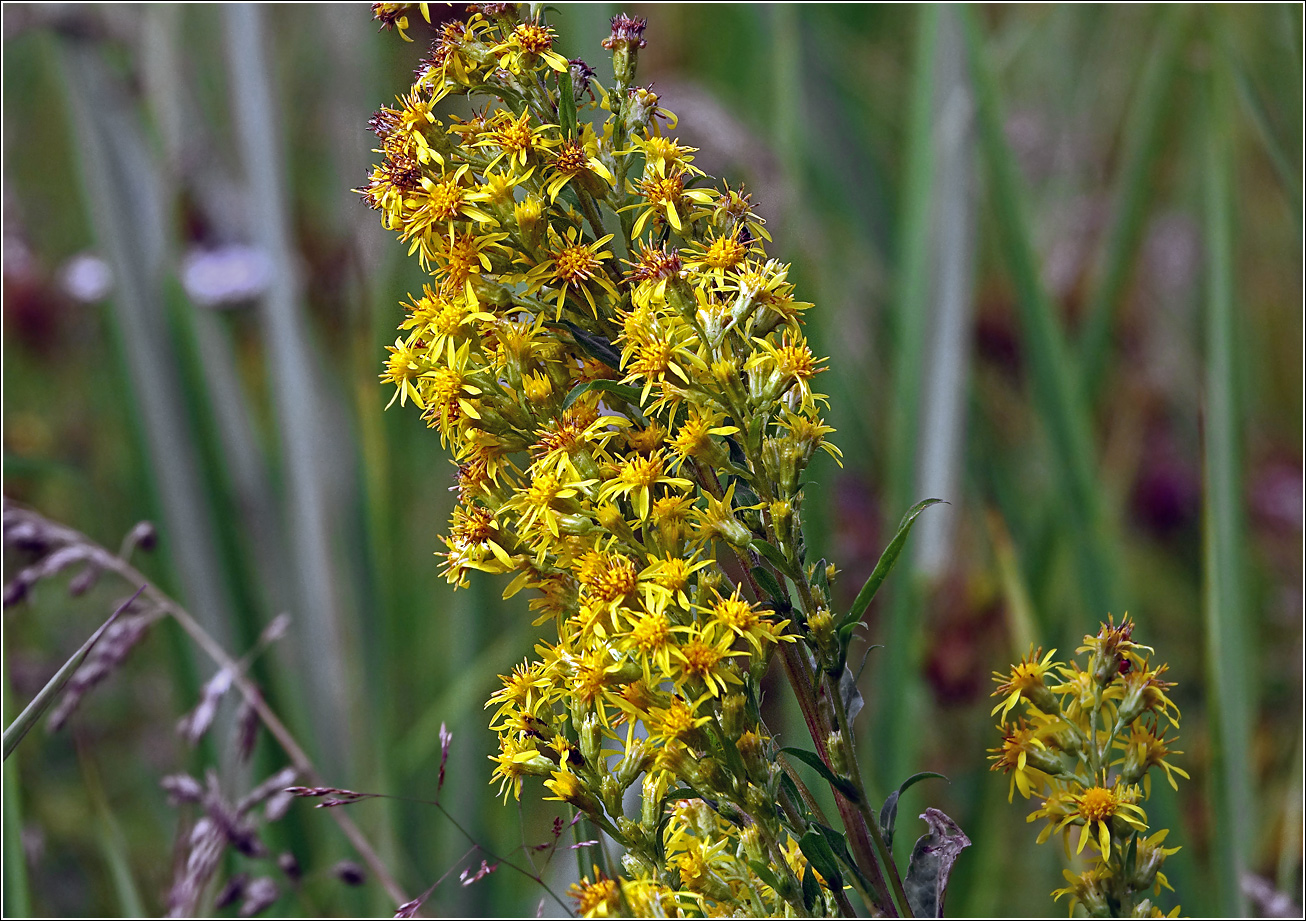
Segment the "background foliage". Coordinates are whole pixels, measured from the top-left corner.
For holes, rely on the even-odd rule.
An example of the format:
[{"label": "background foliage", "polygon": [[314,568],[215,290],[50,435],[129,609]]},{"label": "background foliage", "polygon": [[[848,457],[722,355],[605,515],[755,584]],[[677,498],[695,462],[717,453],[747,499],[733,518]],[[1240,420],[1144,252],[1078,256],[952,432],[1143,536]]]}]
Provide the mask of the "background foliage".
[{"label": "background foliage", "polygon": [[[995,744],[988,678],[1035,643],[1068,652],[1108,612],[1136,617],[1139,638],[1173,666],[1190,784],[1157,790],[1150,811],[1184,849],[1166,865],[1187,914],[1246,910],[1238,874],[1255,872],[1302,904],[1302,24],[1300,7],[984,9],[667,5],[626,10],[650,18],[640,75],[682,119],[675,136],[702,149],[697,164],[752,190],[809,313],[847,466],[817,466],[811,545],[843,567],[848,604],[905,508],[928,494],[952,503],[921,518],[909,556],[867,616],[872,641],[861,736],[880,796],[914,770],[942,771],[952,783],[919,785],[904,797],[899,850],[911,848],[910,819],[929,801],[953,815],[977,845],[960,859],[948,901],[951,914],[1050,914],[1062,858],[1041,847],[983,756]],[[415,412],[385,412],[380,359],[419,271],[352,193],[372,159],[366,116],[404,87],[429,38],[419,18],[413,45],[374,32],[363,6],[274,8],[251,15],[209,7],[6,7],[4,25],[4,493],[113,547],[139,518],[159,523],[160,550],[140,564],[237,653],[282,609],[295,626],[253,673],[326,776],[341,787],[432,798],[444,722],[455,735],[443,800],[477,838],[501,853],[547,839],[553,812],[526,796],[521,809],[496,802],[486,782],[493,743],[480,703],[533,640],[523,601],[501,602],[489,578],[454,596],[431,557],[448,514],[451,467]],[[224,735],[193,752],[171,731],[211,668],[165,623],[58,735],[33,734],[4,769],[6,914],[157,913],[167,890],[179,820],[157,785],[161,775],[227,761]],[[51,584],[5,614],[6,722],[105,617],[122,587],[105,584],[78,600]],[[351,853],[326,816],[301,804],[269,833],[274,850],[292,850],[307,874],[273,909],[286,915],[390,910],[377,886],[346,889],[329,869]],[[414,896],[456,863],[468,846],[430,806],[372,799],[352,813]],[[446,881],[429,908],[470,914],[534,912],[539,887],[503,872],[467,888]],[[610,77],[600,43],[615,5],[560,6],[552,16],[564,50]],[[254,247],[215,276],[231,299],[215,306],[186,259],[236,243]],[[264,739],[250,768],[224,767],[233,786],[256,783],[285,761]],[[107,259],[115,287],[102,295],[86,252]]]}]

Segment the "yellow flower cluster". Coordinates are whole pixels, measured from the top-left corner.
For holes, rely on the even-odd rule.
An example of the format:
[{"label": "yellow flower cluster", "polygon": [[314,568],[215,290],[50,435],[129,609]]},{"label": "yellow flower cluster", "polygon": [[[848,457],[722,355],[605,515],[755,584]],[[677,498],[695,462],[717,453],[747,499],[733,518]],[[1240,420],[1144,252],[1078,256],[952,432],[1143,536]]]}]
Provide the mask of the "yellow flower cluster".
[{"label": "yellow flower cluster", "polygon": [[[455,456],[458,499],[442,554],[448,581],[465,586],[470,570],[515,575],[504,595],[530,590],[530,608],[554,631],[488,701],[500,744],[493,775],[504,795],[520,796],[525,777],[540,777],[550,797],[576,806],[627,849],[619,879],[596,873],[573,890],[584,915],[744,912],[769,916],[834,910],[834,896],[824,888],[812,905],[810,870],[777,812],[780,769],[758,711],[758,681],[777,646],[804,636],[784,605],[765,602],[750,569],[771,558],[802,568],[801,520],[803,471],[819,450],[837,458],[813,383],[823,369],[804,337],[786,266],[766,256],[768,236],[743,191],[714,187],[694,163],[695,150],[666,135],[676,122],[651,90],[631,85],[645,23],[619,15],[604,46],[614,54],[614,83],[604,88],[584,62],[562,59],[544,22],[519,19],[516,4],[489,4],[444,28],[406,95],[371,119],[381,157],[360,193],[432,276],[420,296],[411,298],[382,376],[402,406],[411,401]],[[417,8],[388,3],[377,16],[404,29]],[[476,108],[464,119],[442,114],[442,99],[465,95]],[[642,806],[631,816],[624,805],[633,786]]]},{"label": "yellow flower cluster", "polygon": [[[1009,800],[1018,788],[1023,797],[1042,796],[1043,806],[1031,813],[1027,821],[1047,820],[1038,840],[1041,844],[1056,832],[1065,832],[1068,852],[1071,834],[1078,828],[1076,855],[1088,848],[1092,866],[1081,874],[1063,871],[1069,885],[1052,893],[1058,899],[1069,895],[1071,914],[1080,903],[1093,917],[1161,916],[1149,898],[1135,900],[1138,893],[1170,887],[1161,867],[1166,857],[1179,849],[1163,847],[1168,829],[1148,835],[1147,816],[1139,803],[1151,796],[1151,768],[1158,767],[1176,790],[1175,774],[1188,779],[1188,774],[1167,759],[1177,754],[1165,732],[1178,728],[1179,711],[1166,693],[1174,684],[1163,679],[1167,665],[1150,665],[1151,648],[1132,642],[1133,622],[1126,617],[1118,627],[1110,618],[1096,636],[1086,636],[1077,653],[1088,653],[1087,668],[1052,661],[1056,651],[1033,650],[1007,674],[994,673],[999,685],[993,696],[1004,698],[992,711],[1001,718],[1002,745],[991,750],[992,769],[1011,774]],[[1024,715],[1010,719],[1019,704]]]}]

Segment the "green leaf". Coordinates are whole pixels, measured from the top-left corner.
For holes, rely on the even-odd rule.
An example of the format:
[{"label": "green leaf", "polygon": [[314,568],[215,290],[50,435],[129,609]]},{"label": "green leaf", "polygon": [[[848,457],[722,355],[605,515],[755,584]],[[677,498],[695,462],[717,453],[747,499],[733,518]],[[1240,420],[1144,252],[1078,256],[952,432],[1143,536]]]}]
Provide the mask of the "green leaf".
[{"label": "green leaf", "polygon": [[820,886],[815,877],[810,861],[802,876],[802,895],[805,907],[810,912],[815,905],[820,893]]},{"label": "green leaf", "polygon": [[780,782],[781,786],[789,796],[791,801],[800,814],[806,819],[810,820],[811,817],[805,801],[802,797],[793,779],[786,773],[780,774]]},{"label": "green leaf", "polygon": [[838,689],[850,727],[864,706],[864,700],[857,683],[857,679],[847,667],[841,669],[838,678]]},{"label": "green leaf", "polygon": [[835,854],[823,835],[818,831],[809,831],[800,838],[799,846],[810,866],[823,876],[833,891],[842,890],[842,877],[837,864]]},{"label": "green leaf", "polygon": [[947,886],[952,868],[960,852],[971,844],[970,840],[947,815],[934,808],[927,808],[922,817],[930,828],[930,832],[918,839],[913,849],[904,888],[913,917],[943,917],[944,901]]},{"label": "green leaf", "polygon": [[840,833],[818,822],[814,822],[815,827],[821,832],[830,848],[838,859],[848,870],[854,874],[865,890],[873,888],[860,871],[847,848],[844,836]]},{"label": "green leaf", "polygon": [[781,573],[796,581],[800,578],[780,551],[773,545],[766,541],[759,539],[750,540],[749,546],[765,558]]},{"label": "green leaf", "polygon": [[119,606],[110,616],[66,662],[35,696],[28,705],[3,733],[3,759],[7,759],[36,722],[46,711],[91,650],[117,618],[136,600],[145,589],[144,585]]},{"label": "green leaf", "polygon": [[916,783],[922,780],[930,778],[939,778],[947,780],[946,776],[936,772],[919,772],[906,779],[897,790],[889,794],[881,810],[879,820],[881,831],[887,845],[891,848],[894,832],[899,800],[900,796]]},{"label": "green leaf", "polygon": [[801,761],[815,770],[851,802],[856,803],[860,801],[856,789],[850,781],[839,777],[823,762],[817,754],[795,747],[784,747],[779,750]]},{"label": "green leaf", "polygon": [[570,391],[564,401],[563,406],[564,410],[572,406],[579,397],[585,393],[596,390],[611,393],[638,410],[641,393],[639,389],[608,380],[594,380],[579,384]]},{"label": "green leaf", "polygon": [[571,333],[578,347],[591,356],[617,371],[621,366],[621,355],[608,339],[590,332],[572,322],[564,320],[559,323],[548,322],[546,326],[554,327],[561,326]]},{"label": "green leaf", "polygon": [[779,880],[773,871],[764,862],[755,860],[749,862],[749,866],[759,878],[774,890],[778,891],[782,888]]},{"label": "green leaf", "polygon": [[557,78],[559,97],[559,115],[560,123],[565,139],[575,139],[579,133],[574,88],[570,68],[558,74]]},{"label": "green leaf", "polygon": [[823,591],[827,599],[831,596],[827,572],[828,562],[824,557],[816,563],[813,573],[812,583]]},{"label": "green leaf", "polygon": [[754,577],[764,591],[770,596],[771,600],[779,604],[789,605],[787,594],[782,588],[779,582],[769,570],[760,566],[754,566],[751,570]]},{"label": "green leaf", "polygon": [[840,627],[859,621],[871,602],[879,588],[895,564],[904,546],[908,535],[916,519],[922,511],[933,505],[940,504],[943,500],[932,498],[920,501],[908,511],[900,523],[894,537],[879,559],[874,570],[856,597],[849,613],[841,622]]}]

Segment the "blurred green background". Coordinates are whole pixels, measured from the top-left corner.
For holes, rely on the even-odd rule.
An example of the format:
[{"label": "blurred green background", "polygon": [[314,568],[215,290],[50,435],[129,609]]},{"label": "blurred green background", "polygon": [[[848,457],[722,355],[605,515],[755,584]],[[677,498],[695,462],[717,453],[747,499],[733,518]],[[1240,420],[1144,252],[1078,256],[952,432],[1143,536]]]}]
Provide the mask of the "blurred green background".
[{"label": "blurred green background", "polygon": [[[761,5],[632,6],[650,20],[639,74],[681,118],[672,135],[702,149],[695,164],[752,192],[803,299],[818,304],[808,315],[846,464],[814,469],[808,545],[839,564],[848,604],[908,505],[929,494],[951,502],[923,516],[907,556],[867,616],[871,641],[860,738],[879,796],[917,769],[947,774],[906,794],[898,850],[908,852],[924,805],[943,807],[975,842],[956,865],[949,914],[1055,915],[1062,857],[1055,843],[1041,847],[984,753],[996,744],[989,678],[1035,644],[1069,655],[1099,619],[1128,612],[1177,682],[1187,783],[1154,785],[1148,815],[1184,848],[1166,866],[1186,914],[1265,913],[1239,885],[1250,874],[1302,904],[1302,7],[1294,5],[967,8]],[[529,785],[520,807],[494,800],[483,699],[534,643],[523,599],[504,604],[491,578],[453,595],[433,555],[450,507],[451,468],[436,436],[378,386],[383,353],[422,274],[354,193],[372,159],[368,114],[406,89],[433,32],[416,16],[412,45],[378,32],[365,6],[158,6],[6,6],[4,13],[3,285],[4,494],[113,547],[140,518],[159,524],[160,548],[139,564],[239,655],[280,610],[295,626],[252,672],[331,784],[421,799],[435,797],[442,721],[455,737],[442,800],[480,842],[524,864],[519,845],[547,841],[554,811]],[[172,731],[212,668],[165,622],[57,735],[33,734],[5,767],[4,907],[6,915],[151,914],[163,911],[180,827],[195,815],[167,806],[158,778],[222,763],[224,789],[237,796],[286,762],[266,738],[248,768],[231,767],[224,731],[193,752]],[[394,911],[378,885],[346,888],[330,869],[352,853],[328,814],[299,803],[264,835],[274,853],[293,852],[306,875],[292,887],[270,862],[228,856],[221,874],[272,875],[285,884],[274,915]],[[50,583],[4,617],[7,722],[104,617],[123,586],[105,584],[81,599]],[[469,845],[432,806],[376,799],[349,808],[411,897],[459,864]],[[504,869],[468,888],[451,875],[427,901],[429,913],[534,914],[542,891]],[[611,77],[600,43],[615,4],[562,5],[549,15],[564,51]],[[573,853],[558,854],[546,878],[561,892],[577,871]]]}]

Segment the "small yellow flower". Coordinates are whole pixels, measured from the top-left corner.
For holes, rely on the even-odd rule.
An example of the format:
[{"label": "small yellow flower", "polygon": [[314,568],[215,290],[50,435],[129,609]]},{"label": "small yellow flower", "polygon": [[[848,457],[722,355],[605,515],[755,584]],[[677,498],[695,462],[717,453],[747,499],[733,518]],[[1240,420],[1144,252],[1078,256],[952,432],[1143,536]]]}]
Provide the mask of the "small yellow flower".
[{"label": "small yellow flower", "polygon": [[1053,831],[1060,831],[1072,825],[1082,825],[1076,854],[1081,853],[1090,838],[1099,848],[1099,852],[1104,858],[1111,853],[1110,820],[1115,817],[1137,831],[1147,831],[1146,816],[1142,809],[1135,804],[1138,797],[1137,788],[1117,784],[1110,787],[1094,785],[1077,794],[1071,794],[1067,801],[1074,806]]},{"label": "small yellow flower", "polygon": [[994,680],[1001,683],[991,696],[1006,695],[1005,699],[991,711],[991,715],[1001,714],[1000,721],[1005,724],[1008,715],[1013,707],[1023,698],[1044,713],[1059,714],[1059,706],[1044,682],[1044,677],[1053,666],[1058,665],[1052,660],[1057,650],[1051,649],[1040,661],[1041,647],[1036,650],[1031,646],[1031,651],[1013,669],[1009,676],[994,671]]},{"label": "small yellow flower", "polygon": [[499,55],[499,65],[515,74],[521,74],[534,68],[537,60],[541,60],[549,67],[561,73],[568,69],[567,59],[551,50],[555,36],[551,28],[534,23],[519,23],[505,41],[491,49],[492,53]]},{"label": "small yellow flower", "polygon": [[582,918],[600,918],[619,917],[625,914],[622,908],[620,887],[618,881],[606,877],[595,865],[594,870],[594,882],[590,882],[588,877],[583,878],[569,888],[568,893],[576,902],[577,911]]},{"label": "small yellow flower", "polygon": [[615,303],[620,297],[602,267],[603,261],[613,259],[612,253],[602,249],[614,236],[610,234],[586,244],[574,228],[567,227],[565,239],[556,234],[550,225],[551,245],[548,258],[531,268],[524,277],[529,293],[534,294],[546,285],[557,290],[556,319],[560,319],[568,293],[575,291],[583,295],[593,315],[597,316],[599,312],[589,285],[597,285]]}]

